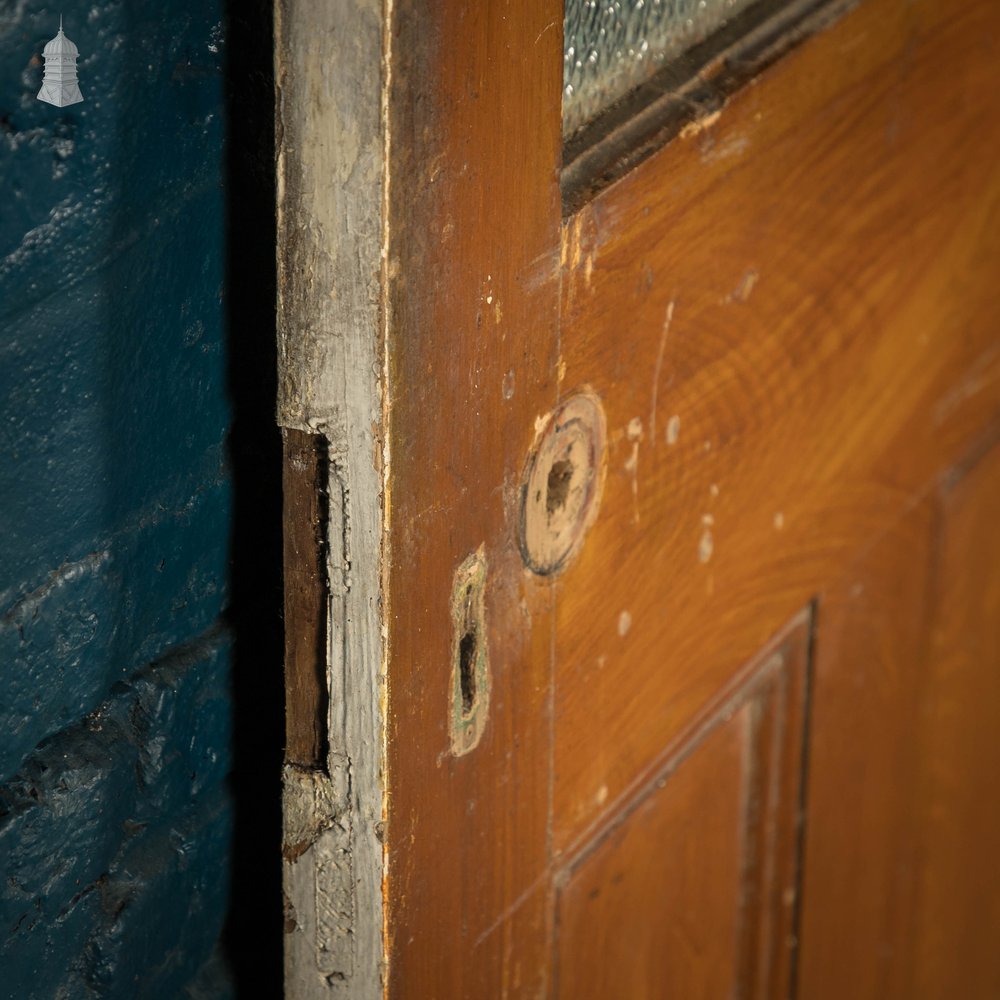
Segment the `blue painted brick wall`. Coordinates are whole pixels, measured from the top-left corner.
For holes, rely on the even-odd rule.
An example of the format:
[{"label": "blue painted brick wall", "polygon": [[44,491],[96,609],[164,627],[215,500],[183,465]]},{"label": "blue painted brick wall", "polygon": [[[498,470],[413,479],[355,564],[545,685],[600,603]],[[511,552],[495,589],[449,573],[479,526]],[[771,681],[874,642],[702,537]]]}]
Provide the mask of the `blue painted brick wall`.
[{"label": "blue painted brick wall", "polygon": [[[221,616],[226,605],[230,494],[225,442],[230,421],[224,351],[224,35],[220,0],[121,1],[59,6],[0,0],[0,853],[5,877],[0,890],[0,997],[165,997],[224,994],[226,985],[212,958],[226,911],[232,812],[226,777],[231,765],[230,645]],[[38,101],[42,46],[55,34],[61,9],[67,36],[77,44],[84,103],[61,109]]]}]

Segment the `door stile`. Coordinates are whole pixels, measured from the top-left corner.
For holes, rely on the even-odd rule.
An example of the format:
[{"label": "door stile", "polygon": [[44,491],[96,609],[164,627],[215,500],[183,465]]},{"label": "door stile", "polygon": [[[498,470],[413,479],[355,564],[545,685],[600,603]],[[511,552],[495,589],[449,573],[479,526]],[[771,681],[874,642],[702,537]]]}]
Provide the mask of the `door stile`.
[{"label": "door stile", "polygon": [[[538,428],[557,400],[561,126],[562,6],[557,3],[393,3],[390,36],[388,261],[388,327],[390,558],[388,569],[388,859],[389,993],[393,996],[536,996],[545,993],[550,929],[548,876],[551,722],[551,589],[547,579],[525,570],[516,539],[521,475]],[[489,691],[487,712],[468,749],[453,738],[455,676],[475,637]],[[458,582],[477,564],[484,580],[482,623],[469,625]]]}]

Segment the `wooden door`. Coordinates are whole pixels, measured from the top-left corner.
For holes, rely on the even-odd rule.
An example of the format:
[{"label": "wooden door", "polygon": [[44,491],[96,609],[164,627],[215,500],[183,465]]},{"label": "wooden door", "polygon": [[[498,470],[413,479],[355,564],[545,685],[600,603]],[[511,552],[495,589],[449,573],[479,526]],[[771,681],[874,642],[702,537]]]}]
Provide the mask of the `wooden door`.
[{"label": "wooden door", "polygon": [[[1000,763],[1000,334],[1000,121],[993,107],[1000,60],[1000,8],[987,0],[878,0],[760,5],[754,28],[687,80],[681,74],[566,145],[561,130],[562,8],[559,3],[403,3],[372,8],[339,67],[316,54],[344,28],[292,3],[279,26],[285,52],[283,330],[289,482],[290,676],[290,762],[286,792],[289,994],[410,998],[607,997],[995,998],[1000,995],[1000,813],[991,783]],[[382,59],[377,102],[352,94],[345,74],[365,45]]]}]

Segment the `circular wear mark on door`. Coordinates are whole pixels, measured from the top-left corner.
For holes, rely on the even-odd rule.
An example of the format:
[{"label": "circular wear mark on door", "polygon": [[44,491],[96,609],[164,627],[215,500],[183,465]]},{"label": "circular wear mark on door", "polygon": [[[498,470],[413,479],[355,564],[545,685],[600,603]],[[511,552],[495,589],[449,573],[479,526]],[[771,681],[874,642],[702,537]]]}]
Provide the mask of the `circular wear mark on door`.
[{"label": "circular wear mark on door", "polygon": [[561,570],[577,552],[587,531],[597,515],[603,481],[606,423],[600,400],[590,392],[581,392],[568,398],[550,414],[529,456],[522,482],[519,539],[523,559],[531,570],[543,576]]}]

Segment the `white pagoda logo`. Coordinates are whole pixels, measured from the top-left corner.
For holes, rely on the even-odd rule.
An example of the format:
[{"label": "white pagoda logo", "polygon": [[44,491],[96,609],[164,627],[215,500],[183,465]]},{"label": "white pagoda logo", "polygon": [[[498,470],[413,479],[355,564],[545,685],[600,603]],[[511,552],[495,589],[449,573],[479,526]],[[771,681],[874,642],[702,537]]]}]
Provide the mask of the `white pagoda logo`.
[{"label": "white pagoda logo", "polygon": [[84,101],[77,80],[77,66],[78,50],[76,45],[64,35],[61,16],[58,34],[46,44],[43,50],[45,65],[42,87],[37,96],[38,99],[59,107],[63,107]]}]

